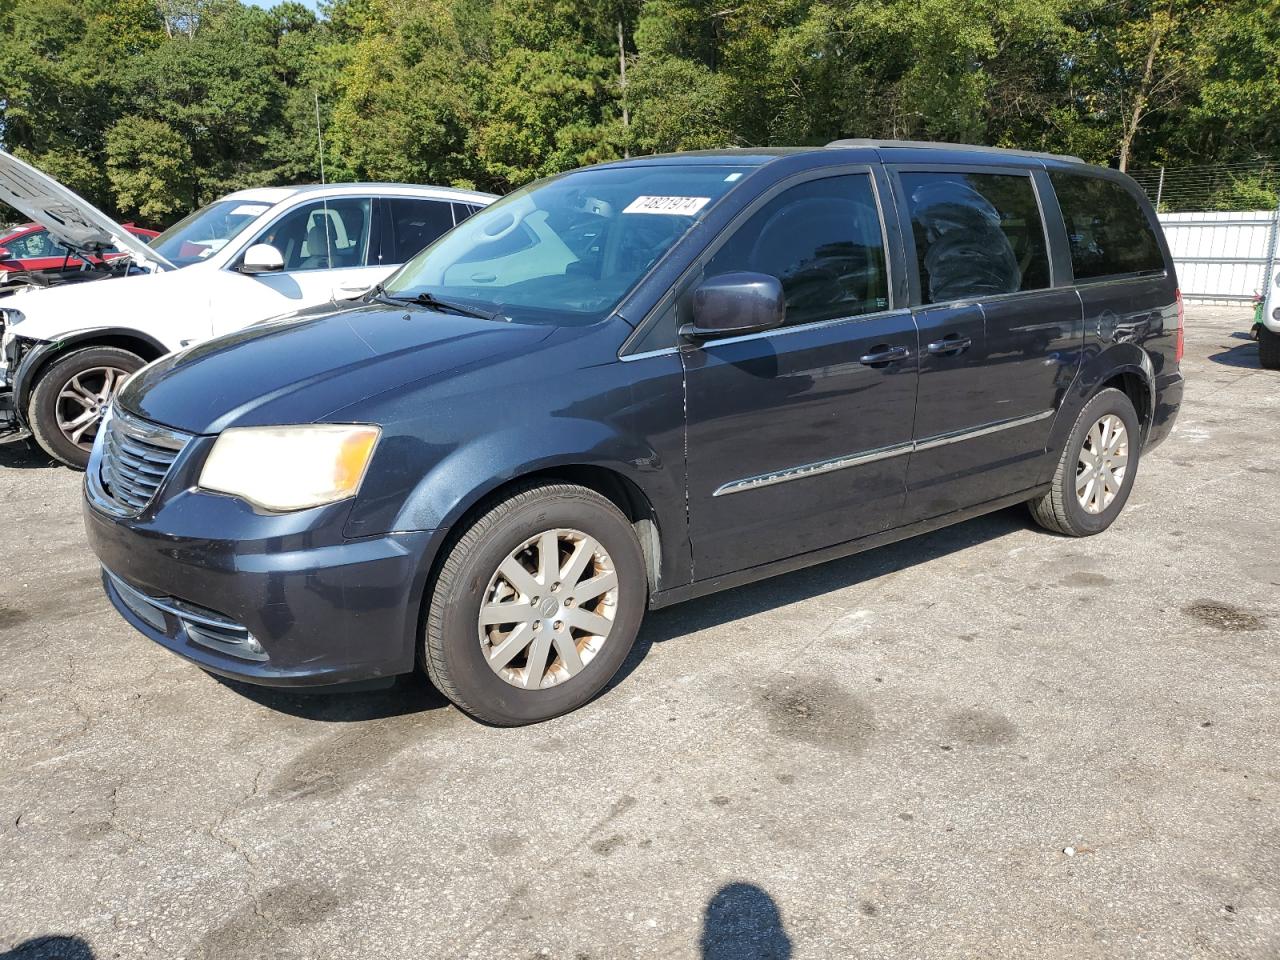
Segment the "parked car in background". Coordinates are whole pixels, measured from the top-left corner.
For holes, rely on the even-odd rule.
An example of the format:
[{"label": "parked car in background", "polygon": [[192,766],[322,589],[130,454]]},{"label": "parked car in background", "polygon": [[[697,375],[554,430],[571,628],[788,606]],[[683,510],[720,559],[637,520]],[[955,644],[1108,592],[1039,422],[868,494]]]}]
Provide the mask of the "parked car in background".
[{"label": "parked car in background", "polygon": [[1280,264],[1276,264],[1278,268],[1274,275],[1265,277],[1265,287],[1261,294],[1261,304],[1253,330],[1259,345],[1260,364],[1263,368],[1280,371]]},{"label": "parked car in background", "polygon": [[[36,223],[28,223],[0,237],[0,271],[18,272],[23,271],[31,272],[82,268],[88,263],[95,264],[129,255],[125,252],[113,247],[102,248],[101,253],[80,255],[57,241],[44,226]],[[145,243],[159,236],[159,232],[127,223],[122,225],[123,229]]]},{"label": "parked car in background", "polygon": [[[191,214],[145,246],[133,239],[132,258],[149,266],[105,284],[68,284],[49,289],[20,291],[0,300],[0,432],[12,439],[32,434],[47,453],[66,464],[83,469],[103,412],[118,385],[135,370],[166,353],[283,313],[363,293],[427,244],[495,199],[492,195],[441,187],[389,184],[332,184],[252,189],[232,193]],[[33,173],[0,164],[0,198],[43,224],[68,220],[67,206],[84,222],[97,225],[95,242],[126,231],[49,179],[41,190],[27,189]]]},{"label": "parked car in background", "polygon": [[[635,159],[577,171],[520,189],[437,241],[368,295],[212,340],[153,363],[123,388],[95,444],[86,477],[86,526],[111,600],[128,622],[158,643],[213,672],[271,686],[388,678],[421,666],[460,708],[496,725],[535,722],[577,707],[601,690],[623,665],[647,610],[889,542],[1023,501],[1044,527],[1074,537],[1103,532],[1123,510],[1142,456],[1171,432],[1182,394],[1182,310],[1174,269],[1151,204],[1129,177],[1068,158],[968,147],[847,141],[825,148],[724,151]],[[935,600],[967,586],[938,584]]]}]

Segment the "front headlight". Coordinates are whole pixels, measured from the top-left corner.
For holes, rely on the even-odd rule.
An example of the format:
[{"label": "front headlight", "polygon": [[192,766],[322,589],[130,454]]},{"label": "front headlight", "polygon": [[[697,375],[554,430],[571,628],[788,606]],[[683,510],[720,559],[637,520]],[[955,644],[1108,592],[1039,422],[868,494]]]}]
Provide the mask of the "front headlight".
[{"label": "front headlight", "polygon": [[199,488],[237,496],[268,511],[283,512],[318,506],[356,495],[380,435],[379,427],[364,425],[322,424],[313,425],[229,428],[218,437],[201,472]]}]

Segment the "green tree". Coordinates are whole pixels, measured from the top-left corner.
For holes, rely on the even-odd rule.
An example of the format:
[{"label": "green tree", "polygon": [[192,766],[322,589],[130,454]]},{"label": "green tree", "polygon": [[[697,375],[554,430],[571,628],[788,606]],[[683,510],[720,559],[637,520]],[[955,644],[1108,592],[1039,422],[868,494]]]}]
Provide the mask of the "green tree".
[{"label": "green tree", "polygon": [[136,216],[145,222],[160,223],[178,219],[187,209],[194,190],[194,168],[190,144],[180,133],[162,121],[128,115],[118,121],[106,137],[106,167],[117,209],[123,214]]}]

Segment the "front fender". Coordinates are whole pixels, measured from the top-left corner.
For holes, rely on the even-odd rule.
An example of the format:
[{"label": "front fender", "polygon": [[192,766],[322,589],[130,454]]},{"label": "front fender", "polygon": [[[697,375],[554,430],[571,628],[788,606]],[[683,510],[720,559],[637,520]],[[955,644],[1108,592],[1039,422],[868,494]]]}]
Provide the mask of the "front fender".
[{"label": "front fender", "polygon": [[[1095,354],[1087,355],[1071,386],[1063,397],[1050,434],[1048,450],[1055,453],[1063,449],[1081,411],[1103,383],[1120,374],[1135,374],[1145,387],[1147,403],[1144,430],[1149,429],[1151,412],[1154,408],[1156,395],[1154,366],[1147,352],[1134,342],[1122,342],[1109,345]],[[1049,457],[1043,482],[1048,482],[1057,464],[1057,456]]]},{"label": "front fender", "polygon": [[[449,450],[422,474],[407,496],[391,501],[362,492],[347,523],[346,536],[368,536],[375,532],[450,529],[469,510],[500,487],[518,478],[559,469],[588,467],[607,470],[633,484],[648,501],[653,510],[661,548],[660,568],[665,583],[679,576],[688,549],[681,550],[684,539],[683,463],[667,464],[654,445],[641,436],[625,434],[600,421],[559,417],[541,424],[531,423],[483,433]],[[422,444],[412,437],[385,437],[378,454],[400,463],[418,460],[413,448]]]},{"label": "front fender", "polygon": [[[30,395],[41,370],[57,356],[83,346],[110,340],[118,342],[125,338],[150,348],[156,357],[169,352],[167,347],[150,336],[131,329],[118,327],[92,327],[73,331],[49,341],[28,340],[31,345],[23,353],[12,378],[12,386],[16,410],[20,421],[25,424]],[[24,339],[19,332],[19,340]]]}]

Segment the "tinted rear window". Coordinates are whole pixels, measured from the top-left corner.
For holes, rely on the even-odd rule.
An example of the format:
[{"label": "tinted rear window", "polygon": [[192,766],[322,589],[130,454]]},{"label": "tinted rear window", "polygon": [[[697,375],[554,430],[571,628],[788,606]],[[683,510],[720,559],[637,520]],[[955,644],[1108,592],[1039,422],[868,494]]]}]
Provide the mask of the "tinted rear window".
[{"label": "tinted rear window", "polygon": [[922,296],[928,304],[1048,288],[1050,277],[1045,234],[1031,178],[1026,175],[927,172],[900,174],[912,221]]},{"label": "tinted rear window", "polygon": [[1063,215],[1069,239],[1074,278],[1080,280],[1139,273],[1164,271],[1165,267],[1160,248],[1147,215],[1135,197],[1120,184],[1114,181],[1071,174],[1051,173],[1050,177]]}]

